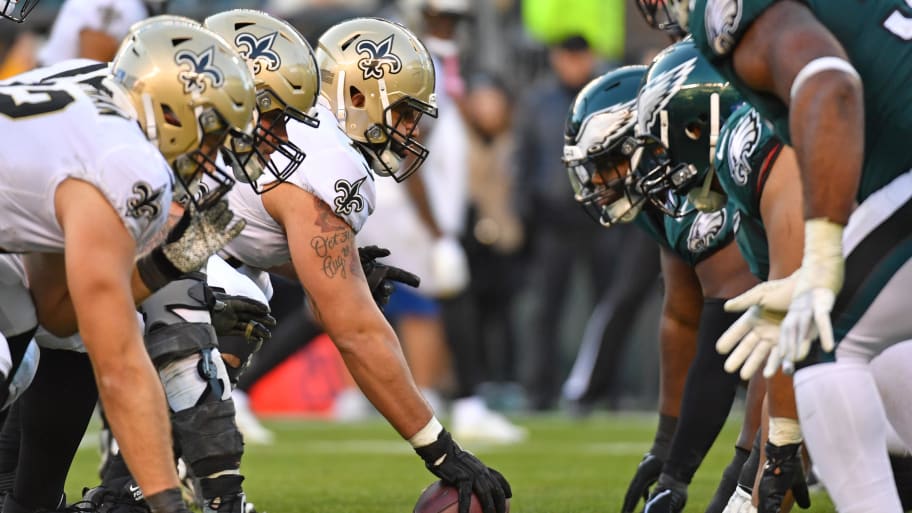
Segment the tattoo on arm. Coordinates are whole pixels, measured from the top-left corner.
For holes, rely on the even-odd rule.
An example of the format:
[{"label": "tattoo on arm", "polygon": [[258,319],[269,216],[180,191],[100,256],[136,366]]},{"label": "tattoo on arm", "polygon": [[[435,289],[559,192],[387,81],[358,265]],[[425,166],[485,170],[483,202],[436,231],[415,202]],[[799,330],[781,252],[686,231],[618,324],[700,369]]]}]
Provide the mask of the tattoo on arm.
[{"label": "tattoo on arm", "polygon": [[331,210],[327,204],[318,198],[314,198],[317,217],[314,224],[320,228],[321,234],[312,238],[310,243],[311,247],[317,256],[323,260],[322,271],[329,278],[334,278],[338,276],[344,279],[350,275],[354,275],[359,266],[358,254],[354,242],[355,238],[351,227]]}]

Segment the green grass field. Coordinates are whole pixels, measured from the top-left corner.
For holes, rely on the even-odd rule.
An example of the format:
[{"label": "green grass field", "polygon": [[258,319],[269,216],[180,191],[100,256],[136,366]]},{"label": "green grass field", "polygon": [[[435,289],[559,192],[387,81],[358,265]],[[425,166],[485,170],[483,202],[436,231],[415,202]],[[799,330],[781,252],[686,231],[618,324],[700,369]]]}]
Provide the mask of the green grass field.
[{"label": "green grass field", "polygon": [[[341,425],[322,421],[274,420],[265,423],[278,436],[274,446],[250,446],[243,460],[246,493],[260,513],[409,513],[423,487],[437,479],[424,469],[419,459],[388,425],[379,420],[353,425]],[[520,418],[518,422],[528,427],[532,435],[527,442],[512,446],[468,446],[485,461],[503,472],[511,482],[515,495],[510,508],[515,513],[609,513],[618,511],[627,485],[638,461],[649,447],[656,423],[655,417],[644,415],[600,415],[580,421],[559,417]],[[702,512],[710,499],[723,469],[732,455],[738,425],[730,421],[691,486],[687,511]],[[95,437],[90,435],[78,454],[67,485],[67,496],[72,499],[79,497],[82,486],[95,485],[98,459]],[[825,494],[816,494],[811,512],[834,511]]]}]

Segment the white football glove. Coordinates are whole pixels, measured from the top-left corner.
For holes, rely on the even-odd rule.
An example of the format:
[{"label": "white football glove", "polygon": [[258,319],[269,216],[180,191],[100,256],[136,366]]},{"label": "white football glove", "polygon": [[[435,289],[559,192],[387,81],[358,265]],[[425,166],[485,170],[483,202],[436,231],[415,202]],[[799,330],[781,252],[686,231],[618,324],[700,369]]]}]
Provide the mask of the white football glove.
[{"label": "white football glove", "polygon": [[733,493],[722,513],[757,513],[757,508],[752,505],[752,499],[751,494],[747,492],[738,486]]},{"label": "white football glove", "polygon": [[748,381],[766,360],[768,362],[763,374],[768,377],[775,374],[780,362],[775,348],[779,337],[779,324],[784,316],[792,296],[796,280],[796,274],[786,278],[761,283],[738,296],[727,301],[724,306],[725,310],[731,312],[747,311],[728,328],[717,341],[716,348],[720,354],[730,354],[724,365],[726,372],[733,373],[740,369],[740,377]]},{"label": "white football glove", "polygon": [[842,237],[844,226],[819,218],[805,221],[805,236],[804,255],[801,267],[797,272],[798,278],[788,312],[782,323],[778,350],[779,356],[783,361],[783,370],[790,374],[794,369],[794,364],[804,359],[808,354],[813,340],[819,335],[821,346],[824,351],[829,352],[834,351],[835,343],[830,316],[836,296],[842,287],[844,274],[844,259],[842,251]]}]

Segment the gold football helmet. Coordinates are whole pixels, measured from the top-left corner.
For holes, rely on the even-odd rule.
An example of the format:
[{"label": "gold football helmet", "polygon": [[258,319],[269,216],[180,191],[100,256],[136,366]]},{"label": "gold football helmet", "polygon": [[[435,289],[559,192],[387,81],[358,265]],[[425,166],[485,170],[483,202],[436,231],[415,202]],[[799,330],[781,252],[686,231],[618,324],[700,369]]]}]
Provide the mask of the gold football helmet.
[{"label": "gold football helmet", "polygon": [[435,72],[430,54],[416,36],[403,26],[381,18],[358,18],[342,22],[330,28],[319,38],[316,54],[322,80],[321,94],[330,104],[340,126],[368,157],[374,170],[379,174],[402,181],[414,172],[427,157],[428,151],[418,140],[417,125],[423,113],[436,118]]},{"label": "gold football helmet", "polygon": [[197,24],[166,16],[155,20],[146,21],[125,39],[110,65],[113,78],[126,90],[137,112],[140,124],[150,141],[156,144],[173,169],[179,182],[193,200],[199,179],[204,171],[217,182],[205,199],[197,202],[197,208],[211,205],[233,186],[233,180],[215,164],[214,157],[226,136],[231,135],[236,152],[252,152],[252,135],[254,124],[255,88],[253,78],[246,64],[221,37]]},{"label": "gold football helmet", "polygon": [[[247,62],[251,69],[256,84],[259,119],[254,136],[254,153],[244,161],[233,159],[233,153],[226,154],[232,166],[236,179],[250,184],[256,192],[262,193],[284,181],[300,166],[306,154],[288,139],[284,126],[290,118],[314,127],[319,126],[319,121],[308,113],[316,103],[320,84],[319,75],[313,51],[302,35],[290,24],[260,11],[245,9],[235,9],[210,16],[203,21],[205,26],[225,38]],[[269,156],[276,151],[288,159],[287,165],[280,171]],[[264,167],[277,179],[264,186],[257,185],[257,180],[263,173]]]},{"label": "gold football helmet", "polygon": [[132,34],[141,30],[147,26],[167,22],[179,24],[185,24],[195,26],[201,26],[201,23],[191,18],[179,15],[167,14],[163,14],[158,16],[148,17],[134,23],[129,27],[128,34]]}]

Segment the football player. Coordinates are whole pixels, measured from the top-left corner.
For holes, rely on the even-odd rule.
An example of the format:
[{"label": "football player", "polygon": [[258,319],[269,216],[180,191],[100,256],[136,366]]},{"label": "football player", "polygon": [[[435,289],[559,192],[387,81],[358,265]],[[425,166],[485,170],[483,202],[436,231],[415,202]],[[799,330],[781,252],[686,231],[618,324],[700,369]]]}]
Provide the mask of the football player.
[{"label": "football player", "polygon": [[[5,153],[2,167],[4,190],[0,204],[7,227],[0,243],[5,252],[24,253],[30,260],[27,282],[36,305],[29,318],[32,331],[38,322],[59,336],[72,333],[78,323],[110,421],[154,511],[185,511],[170,453],[171,443],[161,388],[141,342],[133,304],[184,273],[198,269],[212,253],[242,229],[243,223],[232,223],[226,203],[212,196],[193,204],[161,243],[134,263],[135,255],[150,243],[164,223],[174,183],[185,189],[203,174],[219,174],[211,159],[229,132],[239,141],[250,140],[255,98],[253,80],[245,65],[217,35],[203,29],[152,24],[125,41],[108,74],[93,84],[67,80],[68,72],[49,71],[42,83],[14,81],[0,87],[3,130],[15,151]],[[19,299],[24,282],[20,273],[9,272],[10,296]],[[57,509],[60,494],[40,504],[19,504],[23,510]],[[230,187],[230,179],[219,178],[219,195]],[[58,145],[45,145],[47,134],[56,134]],[[39,463],[28,457],[19,459],[22,467]],[[16,509],[16,493],[6,497],[11,509]],[[26,437],[41,434],[24,430]]]},{"label": "football player", "polygon": [[[912,155],[899,151],[912,124],[907,90],[897,87],[910,70],[907,3],[893,0],[861,4],[850,1],[697,0],[672,2],[646,2],[653,13],[663,9],[668,22],[691,31],[699,48],[775,128],[778,135],[794,146],[801,169],[805,217],[805,243],[801,267],[790,279],[768,286],[761,308],[787,314],[765,370],[770,375],[781,362],[789,369],[806,358],[818,334],[824,357],[811,359],[795,376],[795,392],[809,451],[838,509],[845,511],[901,511],[884,450],[885,417],[906,443],[912,442],[912,417],[903,393],[912,386],[908,371],[874,379],[868,362],[885,348],[909,338],[912,322],[899,301],[912,278],[904,220],[912,193]],[[831,354],[838,341],[842,347],[833,362]],[[895,362],[912,361],[912,355]]]},{"label": "football player", "polygon": [[[625,498],[622,511],[631,513],[656,479],[659,485],[652,495],[652,508],[681,511],[686,500],[686,487],[721,428],[729,412],[739,380],[726,375],[713,347],[717,337],[737,318],[722,311],[723,298],[733,297],[756,283],[733,241],[737,216],[713,190],[685,198],[669,194],[661,200],[649,201],[645,193],[652,176],[642,177],[630,172],[629,160],[640,161],[667,158],[668,152],[647,156],[650,151],[662,149],[658,143],[638,148],[633,136],[636,123],[644,133],[655,133],[671,144],[679,161],[677,180],[712,182],[709,160],[711,145],[719,125],[741,99],[721,82],[706,63],[698,63],[691,43],[676,44],[658,56],[647,72],[644,67],[621,68],[590,83],[575,100],[567,125],[564,158],[577,199],[606,227],[619,222],[634,222],[661,244],[661,259],[666,291],[660,330],[662,374],[661,418],[655,444],[640,465]],[[747,456],[757,424],[753,418],[741,438],[732,468],[739,470]],[[734,479],[728,479],[723,496],[728,497],[734,486]],[[637,99],[642,76],[644,85]]]},{"label": "football player", "polygon": [[[222,252],[225,262],[260,285],[266,298],[272,294],[267,269],[301,281],[313,308],[367,396],[404,438],[408,438],[434,474],[460,487],[460,511],[467,512],[472,491],[480,498],[487,513],[502,512],[511,489],[501,475],[459,448],[418,393],[403,360],[396,337],[376,305],[372,294],[380,289],[385,269],[368,261],[366,278],[353,238],[374,207],[374,175],[391,176],[400,182],[417,169],[428,153],[418,140],[418,124],[422,115],[436,115],[433,67],[425,47],[406,28],[382,19],[362,18],[345,21],[324,32],[315,53],[322,83],[313,119],[276,117],[285,123],[284,134],[277,123],[273,136],[261,132],[259,142],[288,139],[306,155],[305,165],[292,175],[283,177],[283,171],[297,165],[295,152],[277,151],[263,159],[232,162],[236,174],[247,175],[256,188],[234,188],[228,196],[232,209],[248,222],[240,240]],[[206,19],[207,27],[235,31],[231,39],[252,65],[264,71],[275,64],[270,31],[253,31],[245,37],[247,22],[233,23],[250,11],[232,12]],[[252,349],[245,340],[227,341],[219,340],[221,352],[235,356],[227,367],[230,374],[240,372]],[[210,263],[208,278],[210,285],[228,270],[215,271]],[[264,166],[278,173],[261,173]]]},{"label": "football player", "polygon": [[[274,321],[268,314],[268,301],[262,290],[247,277],[233,270],[217,257],[211,257],[204,274],[186,275],[151,296],[139,307],[146,324],[145,344],[160,374],[170,409],[176,449],[183,459],[203,512],[243,513],[248,509],[239,467],[244,445],[234,420],[235,410],[230,394],[238,368],[267,337]],[[319,91],[319,77],[313,52],[304,38],[288,23],[256,10],[231,10],[207,18],[204,26],[222,37],[244,58],[253,73],[257,95],[258,118],[251,151],[241,154],[230,150],[235,141],[229,137],[220,156],[230,165],[235,177],[260,193],[291,178],[305,159],[302,150],[289,141],[284,127],[290,119],[315,127],[319,123],[308,114],[314,105]],[[135,484],[114,440],[103,436],[102,483],[84,496],[102,511],[144,508],[142,495],[134,492]],[[274,152],[285,156],[288,163],[280,170],[269,160]],[[266,172],[273,181],[266,187],[259,187],[256,180]],[[195,20],[171,18],[173,23],[200,25]],[[220,342],[216,335],[233,336]],[[202,191],[213,184],[204,180]],[[142,30],[142,22],[130,30]]]}]

